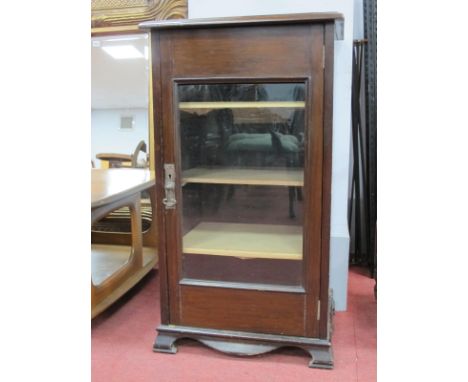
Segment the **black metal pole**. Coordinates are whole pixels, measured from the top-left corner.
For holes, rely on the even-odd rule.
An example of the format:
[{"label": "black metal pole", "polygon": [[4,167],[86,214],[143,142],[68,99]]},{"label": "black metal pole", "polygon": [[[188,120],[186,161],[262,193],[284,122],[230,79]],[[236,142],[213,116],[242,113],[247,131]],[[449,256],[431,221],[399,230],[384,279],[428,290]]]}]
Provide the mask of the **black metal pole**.
[{"label": "black metal pole", "polygon": [[354,201],[355,205],[354,212],[355,223],[354,228],[354,238],[355,248],[353,260],[354,263],[359,263],[362,259],[361,236],[361,184],[359,152],[359,138],[358,136],[359,132],[357,124],[358,124],[358,116],[359,112],[357,109],[356,97],[357,93],[357,56],[356,52],[357,48],[356,44],[353,48],[353,58],[352,63],[353,67],[352,76],[352,132],[353,154],[353,162],[354,182],[355,194]]}]

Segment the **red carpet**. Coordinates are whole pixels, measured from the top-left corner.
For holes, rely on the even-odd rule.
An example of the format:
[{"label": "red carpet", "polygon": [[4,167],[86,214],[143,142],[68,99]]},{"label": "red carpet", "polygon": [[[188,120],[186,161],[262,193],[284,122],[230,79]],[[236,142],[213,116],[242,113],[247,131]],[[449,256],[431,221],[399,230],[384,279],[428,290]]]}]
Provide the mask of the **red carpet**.
[{"label": "red carpet", "polygon": [[376,381],[376,304],[373,294],[374,281],[367,276],[361,268],[351,268],[349,276],[348,311],[336,313],[334,319],[334,334],[332,339],[335,363],[335,370],[320,370],[308,368],[309,356],[300,349],[281,349],[259,357],[244,358],[228,356],[206,347],[194,341],[185,340],[179,341],[178,351],[176,355],[155,353],[151,350],[156,333],[155,328],[160,323],[159,306],[159,291],[157,271],[153,271],[129,293],[92,322],[92,382],[144,382],[148,381],[175,382],[219,382],[243,381],[256,382],[330,381],[341,382],[354,381],[365,382]]}]

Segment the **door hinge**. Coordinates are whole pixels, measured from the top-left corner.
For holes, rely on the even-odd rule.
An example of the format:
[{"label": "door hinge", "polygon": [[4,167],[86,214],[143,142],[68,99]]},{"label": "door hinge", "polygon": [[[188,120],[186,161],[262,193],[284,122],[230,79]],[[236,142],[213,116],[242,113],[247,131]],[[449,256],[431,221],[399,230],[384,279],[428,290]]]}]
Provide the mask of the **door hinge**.
[{"label": "door hinge", "polygon": [[317,320],[320,320],[321,303],[321,302],[322,301],[318,300],[317,309]]}]

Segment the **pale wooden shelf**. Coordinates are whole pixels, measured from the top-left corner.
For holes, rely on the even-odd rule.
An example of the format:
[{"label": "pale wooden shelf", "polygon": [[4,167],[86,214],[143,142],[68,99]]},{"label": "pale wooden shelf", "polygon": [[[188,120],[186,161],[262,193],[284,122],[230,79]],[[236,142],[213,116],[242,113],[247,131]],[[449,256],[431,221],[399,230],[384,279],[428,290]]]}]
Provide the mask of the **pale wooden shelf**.
[{"label": "pale wooden shelf", "polygon": [[183,254],[197,254],[221,256],[229,256],[247,259],[252,258],[302,260],[302,234],[303,226],[283,225],[255,224],[223,223],[217,222],[202,222],[189,232],[183,238]]},{"label": "pale wooden shelf", "polygon": [[[131,246],[119,245],[93,244],[91,246],[91,267],[92,273],[91,273],[93,284],[98,285],[110,277],[125,265],[129,259],[132,250]],[[143,247],[143,269],[149,264],[156,261],[157,257],[155,249],[150,247]]]},{"label": "pale wooden shelf", "polygon": [[[230,109],[234,120],[234,124],[257,123],[287,123],[292,118],[293,114],[298,108],[296,107],[238,107]],[[209,113],[213,110],[221,108],[222,105],[216,105],[216,107],[207,107],[213,104],[207,105],[199,105],[194,103],[190,103],[190,107],[186,108],[187,107],[182,108],[185,112],[192,113],[199,115],[205,115]]]},{"label": "pale wooden shelf", "polygon": [[291,168],[220,168],[197,167],[182,172],[182,183],[224,184],[253,185],[276,186],[291,186],[302,187],[304,183],[303,169]]},{"label": "pale wooden shelf", "polygon": [[305,101],[260,101],[240,102],[220,101],[218,102],[179,102],[179,109],[187,110],[190,109],[222,109],[226,108],[230,109],[247,108],[305,108]]}]

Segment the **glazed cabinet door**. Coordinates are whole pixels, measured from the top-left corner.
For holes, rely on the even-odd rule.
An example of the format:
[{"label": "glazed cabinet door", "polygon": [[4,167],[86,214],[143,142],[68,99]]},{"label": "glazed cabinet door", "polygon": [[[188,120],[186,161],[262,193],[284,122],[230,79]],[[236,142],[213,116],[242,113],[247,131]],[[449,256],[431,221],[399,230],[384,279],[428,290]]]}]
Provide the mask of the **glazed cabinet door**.
[{"label": "glazed cabinet door", "polygon": [[[321,220],[322,138],[323,28],[311,26],[283,27],[266,27],[254,30],[226,28],[210,34],[198,29],[183,37],[168,31],[157,35],[157,46],[166,59],[156,64],[161,74],[161,129],[158,133],[161,141],[161,176],[164,186],[163,208],[168,289],[168,323],[185,326],[298,336],[317,336],[319,324]],[[297,59],[294,64],[286,64],[290,59]],[[248,68],[244,62],[255,63]],[[280,41],[271,39],[273,33]]]}]

